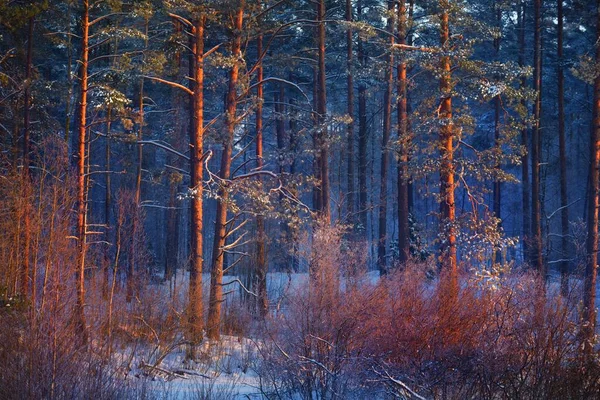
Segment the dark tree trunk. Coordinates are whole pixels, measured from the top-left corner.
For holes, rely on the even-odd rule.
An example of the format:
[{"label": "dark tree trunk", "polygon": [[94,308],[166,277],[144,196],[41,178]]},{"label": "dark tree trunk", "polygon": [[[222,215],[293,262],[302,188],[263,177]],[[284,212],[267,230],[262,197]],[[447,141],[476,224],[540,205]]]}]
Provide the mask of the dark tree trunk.
[{"label": "dark tree trunk", "polygon": [[[366,238],[368,237],[367,228],[367,217],[368,213],[367,206],[367,118],[367,112],[366,108],[367,102],[367,88],[365,82],[361,81],[359,85],[358,116],[359,121],[358,144],[359,205],[359,222]],[[358,58],[362,68],[366,67],[366,56],[362,39],[359,38],[358,45]],[[359,21],[362,17],[362,1],[358,0],[358,5],[357,12]]]},{"label": "dark tree trunk", "polygon": [[[263,317],[267,314],[269,305],[268,301],[267,284],[267,273],[265,223],[263,214],[259,214],[256,218],[257,230],[257,243],[255,287],[258,295],[257,310]],[[261,55],[263,52],[263,36],[259,35],[257,39],[257,54],[259,58],[257,70],[257,79],[258,83],[257,90],[257,94],[258,102],[256,110],[256,155],[258,168],[262,169],[264,165],[263,146],[263,105],[264,97],[262,80],[264,79]]]},{"label": "dark tree trunk", "polygon": [[[410,253],[409,208],[410,204],[409,181],[410,177],[408,167],[410,141],[408,129],[407,94],[407,66],[402,55],[397,66],[397,87],[398,97],[397,112],[399,152],[398,157],[398,232],[399,262],[404,263],[408,260]],[[398,11],[398,41],[401,45],[406,44],[407,28],[406,8],[404,0],[400,0]]]},{"label": "dark tree trunk", "polygon": [[559,156],[560,170],[560,186],[561,208],[561,249],[562,251],[560,267],[561,279],[561,293],[564,297],[568,294],[569,246],[568,240],[569,228],[569,218],[567,186],[567,173],[566,150],[565,133],[564,90],[563,30],[564,24],[563,0],[557,0],[558,19],[557,36],[557,51],[558,65],[557,69],[558,99]]},{"label": "dark tree trunk", "polygon": [[319,144],[319,166],[321,182],[320,198],[320,213],[325,220],[330,221],[331,217],[330,202],[329,163],[329,156],[326,120],[327,115],[326,102],[326,80],[325,57],[325,15],[326,11],[325,4],[325,0],[319,0],[317,7],[318,37],[318,84],[317,91],[318,95],[317,108],[317,117]]},{"label": "dark tree trunk", "polygon": [[540,125],[542,97],[541,92],[542,86],[542,71],[541,48],[542,44],[541,31],[541,12],[542,0],[534,0],[534,58],[533,89],[537,93],[533,109],[534,119],[532,134],[531,154],[532,174],[531,190],[532,198],[532,248],[531,265],[546,279],[546,272],[544,267],[542,247],[541,220],[540,172],[540,166],[541,134]]},{"label": "dark tree trunk", "polygon": [[387,229],[387,186],[389,163],[389,157],[388,144],[390,133],[391,125],[393,77],[393,66],[394,60],[393,56],[394,34],[394,9],[395,1],[391,0],[388,3],[387,30],[389,34],[389,42],[390,46],[386,69],[385,80],[386,87],[384,92],[383,117],[382,146],[381,169],[380,194],[379,207],[378,235],[377,252],[377,262],[380,273],[382,275],[387,273],[386,253]]},{"label": "dark tree trunk", "polygon": [[[530,254],[531,226],[530,212],[531,208],[530,184],[529,173],[529,145],[528,128],[523,128],[521,132],[521,143],[525,151],[521,158],[522,174],[521,172],[522,190],[522,243],[524,260],[529,260]],[[519,6],[519,56],[518,58],[519,66],[525,67],[525,12],[526,8],[525,1],[521,0]],[[520,88],[523,89],[527,86],[526,77],[522,76],[520,83]],[[521,100],[521,106],[526,108],[526,100]]]},{"label": "dark tree trunk", "polygon": [[[585,341],[584,349],[588,354],[592,354],[596,323],[596,292],[598,249],[598,231],[599,185],[600,151],[600,76],[596,76],[594,83],[593,124],[591,128],[590,145],[589,182],[590,186],[588,204],[587,226],[588,232],[586,245],[587,249],[587,259],[584,280],[583,313],[583,337]],[[597,22],[596,41],[600,40],[600,1],[597,1]],[[600,63],[600,47],[596,46],[596,62]]]},{"label": "dark tree trunk", "polygon": [[[136,289],[136,268],[140,268],[136,264],[138,258],[139,248],[140,243],[138,243],[140,236],[138,232],[142,229],[140,217],[141,192],[142,186],[142,173],[143,151],[143,144],[137,143],[137,160],[135,184],[135,189],[134,204],[135,214],[132,219],[132,243],[130,250],[126,301],[130,302]],[[137,135],[137,141],[140,142],[143,138],[144,116],[144,78],[141,78],[139,85],[138,101],[139,117],[139,125]],[[146,18],[145,25],[145,42],[144,49],[148,48],[148,28],[149,22]]]},{"label": "dark tree trunk", "polygon": [[[347,128],[347,180],[347,213],[348,215],[347,222],[354,225],[355,220],[354,216],[355,208],[355,164],[354,159],[355,155],[354,146],[354,87],[353,76],[354,72],[353,63],[353,29],[349,26],[346,32],[347,60],[347,113],[350,118]],[[346,4],[345,17],[347,22],[352,22],[353,18],[352,13],[352,4],[351,0],[346,0]]]}]

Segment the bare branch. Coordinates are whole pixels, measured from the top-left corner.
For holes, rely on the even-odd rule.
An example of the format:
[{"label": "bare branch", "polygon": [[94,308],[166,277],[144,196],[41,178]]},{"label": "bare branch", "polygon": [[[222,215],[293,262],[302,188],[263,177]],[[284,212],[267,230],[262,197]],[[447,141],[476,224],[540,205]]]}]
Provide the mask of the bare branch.
[{"label": "bare branch", "polygon": [[189,95],[191,96],[194,94],[193,91],[186,87],[180,84],[170,81],[162,79],[157,77],[147,76],[142,76],[142,77],[150,80],[165,84],[172,87],[177,88],[185,92]]}]

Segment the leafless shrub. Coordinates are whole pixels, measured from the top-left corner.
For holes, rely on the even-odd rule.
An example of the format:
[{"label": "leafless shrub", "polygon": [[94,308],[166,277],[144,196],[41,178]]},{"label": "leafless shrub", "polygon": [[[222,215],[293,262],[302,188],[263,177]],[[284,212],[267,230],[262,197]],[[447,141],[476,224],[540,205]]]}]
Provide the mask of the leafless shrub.
[{"label": "leafless shrub", "polygon": [[310,399],[362,398],[368,393],[404,398],[485,399],[595,398],[600,396],[600,365],[597,357],[583,357],[580,347],[578,302],[562,297],[536,275],[525,273],[508,274],[492,284],[466,276],[462,276],[458,299],[448,293],[444,273],[433,281],[426,273],[433,267],[417,262],[411,262],[371,285],[362,280],[357,286],[333,283],[346,262],[341,255],[335,229],[321,226],[315,236],[310,257],[317,269],[307,284],[287,297],[287,307],[269,322],[261,352],[264,361],[259,369],[266,394],[276,398],[293,398],[297,396]]}]

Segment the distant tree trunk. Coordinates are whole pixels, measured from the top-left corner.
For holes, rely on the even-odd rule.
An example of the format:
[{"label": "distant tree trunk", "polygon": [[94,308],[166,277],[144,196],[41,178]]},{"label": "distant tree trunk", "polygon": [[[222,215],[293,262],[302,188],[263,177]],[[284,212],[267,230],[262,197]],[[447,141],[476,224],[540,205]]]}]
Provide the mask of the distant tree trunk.
[{"label": "distant tree trunk", "polygon": [[189,290],[188,319],[192,348],[201,342],[204,328],[204,314],[202,280],[203,264],[203,159],[203,141],[204,127],[203,123],[204,91],[204,33],[206,16],[201,13],[194,22],[194,44],[192,50],[193,55],[194,75],[193,94],[191,110],[192,110],[190,131],[190,190],[193,194],[191,202],[190,229],[191,254]]},{"label": "distant tree trunk", "polygon": [[77,281],[76,324],[78,333],[82,344],[87,345],[88,337],[85,315],[85,270],[86,240],[86,155],[87,130],[86,121],[88,82],[89,37],[89,7],[88,0],[83,0],[83,11],[81,21],[82,35],[81,44],[80,75],[81,79],[80,86],[80,97],[78,113],[78,140],[77,163],[77,237],[78,243],[77,272]]},{"label": "distant tree trunk", "polygon": [[394,35],[394,14],[395,0],[388,0],[388,5],[387,30],[389,34],[389,42],[390,46],[385,75],[385,82],[386,86],[384,94],[382,144],[381,170],[378,231],[377,262],[380,275],[387,274],[386,252],[387,230],[387,186],[389,163],[389,157],[388,144],[391,126],[393,77],[393,67],[394,59],[393,55]]},{"label": "distant tree trunk", "polygon": [[[105,239],[107,243],[111,243],[110,236],[110,211],[112,206],[111,175],[111,137],[110,139],[111,131],[112,108],[109,104],[106,111],[105,150],[105,196],[104,213],[105,235]],[[105,298],[109,293],[109,282],[110,278],[109,274],[110,256],[110,247],[112,246],[107,245],[104,252],[105,264],[103,268],[104,277],[102,291]]]},{"label": "distant tree trunk", "polygon": [[[31,282],[30,252],[31,244],[31,218],[32,208],[30,199],[31,191],[31,177],[30,173],[31,155],[30,122],[31,95],[32,75],[33,39],[35,21],[34,17],[30,17],[28,25],[28,40],[25,70],[24,111],[23,119],[24,123],[22,156],[23,158],[23,168],[22,172],[23,186],[25,196],[24,207],[24,221],[23,254],[21,270],[21,293],[25,298],[29,298],[30,292],[30,281],[35,294],[35,281]],[[31,296],[31,300],[35,305],[35,296]]]},{"label": "distant tree trunk", "polygon": [[[368,237],[367,228],[367,217],[368,213],[367,206],[367,119],[367,112],[366,108],[367,102],[367,89],[365,81],[359,82],[358,116],[359,122],[358,145],[359,204],[359,222],[363,229],[365,237]],[[366,66],[366,56],[362,39],[359,36],[358,47],[358,58],[362,69]],[[362,17],[362,0],[358,0],[357,7],[357,13],[359,21]]]},{"label": "distant tree trunk", "polygon": [[557,69],[558,99],[558,112],[559,146],[560,180],[561,211],[561,249],[562,251],[560,267],[561,279],[561,294],[565,297],[568,293],[569,245],[568,241],[569,227],[569,218],[567,186],[567,171],[566,152],[565,131],[564,98],[563,31],[564,23],[563,0],[557,0],[558,19],[557,36],[557,51],[558,65]]},{"label": "distant tree trunk", "polygon": [[67,3],[67,11],[66,18],[69,22],[67,26],[67,33],[66,37],[67,43],[67,76],[68,88],[66,96],[65,107],[65,142],[69,145],[70,140],[70,136],[71,108],[71,100],[73,88],[72,69],[72,55],[71,24],[70,25],[71,17],[72,4],[69,0]]},{"label": "distant tree trunk", "polygon": [[[408,260],[410,253],[409,208],[409,180],[410,178],[408,168],[410,140],[408,136],[407,89],[407,64],[401,55],[397,68],[397,90],[398,94],[397,113],[399,150],[398,159],[398,234],[399,262],[404,263]],[[407,28],[406,8],[404,0],[400,0],[398,8],[398,41],[401,45],[406,44]]]},{"label": "distant tree trunk", "polygon": [[[590,148],[589,181],[590,186],[588,204],[587,226],[588,232],[586,245],[587,249],[587,259],[584,280],[583,313],[583,335],[585,342],[584,349],[588,354],[592,354],[596,323],[596,292],[598,249],[598,209],[600,205],[599,198],[599,178],[600,158],[600,76],[596,76],[594,82],[593,126],[591,127]],[[596,1],[597,13],[596,42],[600,41],[600,1]],[[596,62],[600,64],[600,47],[596,46]]]},{"label": "distant tree trunk", "polygon": [[456,244],[455,219],[455,182],[453,156],[454,146],[453,142],[454,136],[454,129],[452,119],[452,81],[450,56],[446,53],[450,51],[449,41],[450,37],[449,24],[449,0],[440,0],[440,37],[443,54],[441,58],[440,90],[441,94],[441,102],[439,110],[441,162],[440,173],[440,189],[441,201],[440,205],[443,242],[440,255],[443,269],[448,276],[451,294],[455,295],[458,290],[458,278]]},{"label": "distant tree trunk", "polygon": [[[257,310],[263,317],[268,313],[267,274],[265,223],[263,214],[258,214],[256,218],[257,230],[257,243],[255,287],[258,295]],[[257,54],[259,58],[257,69],[257,94],[258,102],[256,110],[256,151],[257,165],[258,169],[262,169],[264,165],[263,146],[263,103],[264,99],[263,86],[262,82],[264,78],[262,62],[263,44],[263,37],[260,33],[257,39]]]},{"label": "distant tree trunk", "polygon": [[[178,206],[177,196],[180,182],[183,180],[180,174],[174,172],[168,175],[169,194],[168,207],[166,214],[167,223],[166,230],[165,269],[165,280],[170,280],[175,273],[178,265],[179,231],[179,226],[181,218],[180,208]],[[182,117],[182,110],[186,108],[189,116],[189,129],[194,128],[191,124],[193,119],[192,102],[193,99],[189,97],[185,100],[182,99],[178,90],[172,88],[172,100],[176,110],[175,115],[175,129],[174,142],[175,148],[182,148],[183,133],[185,128]],[[176,71],[173,77],[176,80],[181,76],[182,52],[177,50],[175,54],[175,61]],[[189,63],[188,67],[189,71],[189,76],[195,76],[195,54],[188,54]],[[168,165],[181,166],[180,158],[170,153],[167,156]],[[177,19],[173,18],[174,29],[176,34],[181,34],[183,30],[183,26]],[[188,42],[192,43],[189,48],[196,49],[195,38],[188,38]]]},{"label": "distant tree trunk", "polygon": [[[313,66],[313,96],[312,100],[313,102],[312,106],[314,111],[311,116],[312,117],[313,127],[312,141],[314,154],[313,159],[313,176],[319,181],[321,180],[320,161],[318,119],[317,112],[319,100],[318,87],[318,68]],[[313,187],[313,208],[316,212],[321,209],[321,196],[320,192],[322,188],[320,185]]]},{"label": "distant tree trunk", "polygon": [[[137,256],[139,251],[138,242],[140,236],[138,232],[141,228],[140,213],[142,177],[143,149],[143,144],[137,143],[137,162],[135,182],[134,208],[135,214],[132,218],[132,243],[130,250],[128,270],[127,291],[126,299],[129,303],[134,295],[136,284],[136,269],[140,266],[136,266]],[[144,78],[140,78],[138,99],[139,119],[139,125],[137,135],[137,141],[139,142],[143,140],[144,114]],[[147,18],[145,21],[145,42],[144,49],[148,48],[148,26],[149,22]]]},{"label": "distant tree trunk", "polygon": [[533,88],[536,93],[536,97],[533,110],[534,118],[532,133],[532,154],[531,158],[532,168],[532,180],[531,184],[532,204],[532,233],[533,245],[531,263],[542,276],[546,279],[546,272],[544,267],[542,247],[541,220],[540,171],[540,162],[541,138],[540,133],[542,75],[541,66],[542,66],[541,53],[542,40],[541,35],[541,6],[542,0],[534,0],[534,59]]},{"label": "distant tree trunk", "polygon": [[277,92],[274,94],[276,120],[275,125],[276,131],[277,153],[278,151],[277,163],[278,173],[282,175],[285,171],[284,162],[284,154],[286,145],[285,142],[285,117],[284,119],[285,111],[285,89],[282,83],[279,83]]},{"label": "distant tree trunk", "polygon": [[[227,212],[227,203],[229,198],[228,187],[221,186],[219,190],[219,199],[217,203],[216,218],[213,253],[213,263],[211,273],[209,308],[207,324],[207,333],[209,338],[217,341],[220,337],[221,307],[223,300],[223,289],[222,285],[224,257],[226,238]],[[238,8],[232,16],[234,32],[231,51],[235,60],[229,74],[229,81],[227,97],[226,126],[226,134],[219,175],[225,181],[230,178],[233,142],[236,124],[237,95],[236,90],[238,82],[241,52],[241,37],[244,9],[244,0],[241,0]]]},{"label": "distant tree trunk", "polygon": [[[355,147],[354,140],[354,87],[353,76],[354,72],[353,63],[353,30],[349,24],[346,34],[347,58],[347,113],[350,118],[347,128],[347,171],[348,175],[347,194],[347,208],[348,218],[347,222],[354,225],[355,220],[354,216],[355,208],[355,170],[354,159],[355,155],[354,148]],[[346,0],[346,6],[345,15],[346,21],[350,23],[353,21],[352,10],[352,0]]]},{"label": "distant tree trunk", "polygon": [[[529,260],[530,254],[529,246],[531,238],[531,227],[530,212],[531,206],[529,172],[529,145],[528,130],[525,126],[521,132],[521,143],[525,151],[521,158],[521,163],[522,171],[521,175],[522,187],[522,243],[524,260]],[[520,68],[525,66],[525,15],[526,5],[525,1],[521,0],[519,6],[519,53],[518,60]],[[523,89],[527,86],[527,78],[522,76],[520,82],[520,88]],[[526,100],[521,101],[521,107],[526,107]]]},{"label": "distant tree trunk", "polygon": [[[494,146],[500,147],[500,122],[501,100],[500,95],[497,95],[494,99]],[[493,211],[496,218],[501,219],[501,183],[499,179],[495,179],[493,186]],[[496,1],[495,6],[497,28],[501,31],[501,21],[502,15],[500,7]],[[494,40],[495,58],[499,60],[501,37],[496,37]],[[498,163],[495,168],[499,168],[501,167]]]},{"label": "distant tree trunk", "polygon": [[[500,141],[501,125],[500,117],[501,113],[501,98],[499,93],[494,99],[494,143],[493,145],[497,150],[499,154],[502,150]],[[495,57],[498,62],[500,59],[500,50],[502,30],[502,12],[500,6],[497,1],[494,4],[496,15],[496,26],[499,31],[498,36],[494,38],[494,43]],[[496,178],[493,183],[493,205],[492,209],[495,217],[501,221],[501,179]],[[499,246],[494,246],[492,263],[497,263],[500,258],[500,250]],[[501,169],[502,165],[498,162],[495,166],[496,169]]]},{"label": "distant tree trunk", "polygon": [[326,11],[325,4],[325,0],[319,0],[317,7],[318,37],[318,88],[317,120],[319,132],[319,140],[321,187],[320,213],[326,221],[331,221],[330,198],[329,169],[329,156],[326,120],[327,115],[326,102],[326,80],[325,57],[325,15]]},{"label": "distant tree trunk", "polygon": [[[293,178],[297,172],[297,166],[296,161],[298,146],[298,128],[296,112],[295,113],[297,102],[293,96],[289,96],[289,108],[294,112],[289,120],[289,129],[290,135],[289,142],[289,146],[292,157],[290,168],[290,174]],[[298,255],[299,227],[295,224],[289,227],[290,239],[292,248],[291,267],[291,271],[297,271],[299,264]],[[295,196],[297,194],[297,188],[293,183],[291,189]],[[293,73],[290,72],[289,80],[294,83],[294,78]]]}]

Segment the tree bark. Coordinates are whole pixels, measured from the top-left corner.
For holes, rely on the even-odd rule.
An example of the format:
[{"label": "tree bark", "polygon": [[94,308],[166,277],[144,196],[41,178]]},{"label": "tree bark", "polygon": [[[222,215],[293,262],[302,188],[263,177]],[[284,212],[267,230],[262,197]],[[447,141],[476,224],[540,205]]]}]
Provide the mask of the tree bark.
[{"label": "tree bark", "polygon": [[80,90],[80,99],[78,107],[78,139],[77,162],[77,237],[78,243],[77,272],[77,278],[76,323],[78,333],[82,344],[87,345],[88,337],[85,314],[85,273],[86,239],[86,176],[85,172],[86,162],[86,158],[87,130],[86,121],[88,82],[89,36],[89,7],[88,0],[83,0],[83,11],[81,21],[82,37],[81,41]]},{"label": "tree bark", "polygon": [[[227,210],[227,204],[229,197],[228,189],[224,183],[219,190],[219,197],[217,205],[213,252],[213,263],[212,267],[208,318],[207,323],[207,334],[210,339],[217,341],[220,337],[221,308],[223,300],[223,289],[222,285],[224,257],[226,238]],[[226,181],[230,178],[233,142],[236,124],[237,92],[236,92],[239,75],[239,58],[241,58],[241,38],[244,10],[244,1],[241,0],[238,8],[232,16],[234,32],[231,52],[233,56],[237,58],[230,71],[227,98],[226,125],[226,134],[219,175],[220,178]]]},{"label": "tree bark", "polygon": [[317,120],[319,132],[319,151],[320,155],[319,160],[320,166],[321,184],[320,215],[327,221],[331,221],[330,198],[329,167],[329,156],[326,120],[327,115],[326,102],[326,80],[325,57],[325,15],[326,11],[325,4],[325,0],[319,0],[317,6],[318,38],[318,88]]},{"label": "tree bark", "polygon": [[[407,84],[407,65],[401,55],[397,68],[397,89],[398,95],[397,106],[398,140],[399,144],[398,165],[398,233],[399,263],[405,263],[409,260],[410,250],[409,211],[409,180],[410,178],[408,168],[410,140],[408,129],[407,95],[408,97]],[[406,44],[407,32],[407,25],[406,8],[404,0],[400,0],[398,8],[398,44]]]},{"label": "tree bark", "polygon": [[[347,113],[350,118],[347,128],[347,190],[347,213],[348,215],[347,222],[354,225],[355,220],[354,216],[355,208],[355,166],[354,159],[355,155],[354,148],[355,147],[354,140],[354,87],[353,76],[354,72],[353,63],[353,30],[349,24],[346,34],[347,58]],[[345,15],[346,21],[350,23],[353,21],[352,10],[352,0],[346,0],[346,6]]]},{"label": "tree bark", "polygon": [[190,132],[190,190],[192,194],[190,222],[190,238],[191,252],[188,315],[190,338],[193,347],[201,342],[204,328],[204,312],[202,283],[203,261],[203,159],[203,141],[204,127],[203,123],[204,91],[204,34],[206,15],[200,14],[194,22],[193,34],[194,38],[194,44],[192,49],[194,70],[194,86],[191,111],[192,109]]},{"label": "tree bark", "polygon": [[[257,304],[257,310],[263,318],[268,313],[267,274],[265,227],[264,215],[259,213],[256,218],[257,230],[257,241],[256,268],[255,284],[258,297]],[[257,56],[259,57],[257,71],[257,94],[258,102],[256,110],[256,150],[257,166],[260,171],[264,165],[263,146],[263,106],[264,96],[262,80],[264,79],[263,69],[261,56],[263,52],[263,37],[260,33],[257,39]],[[259,174],[258,180],[262,180]]]},{"label": "tree bark", "polygon": [[[138,250],[138,241],[140,236],[137,232],[141,229],[140,212],[142,181],[143,145],[140,143],[137,144],[137,162],[135,184],[134,206],[135,214],[132,219],[132,244],[130,248],[127,288],[127,292],[126,301],[130,302],[134,294],[136,286],[136,269],[136,265]],[[139,119],[139,125],[137,135],[137,141],[141,142],[143,138],[143,128],[145,123],[144,118],[144,78],[140,78],[138,99]],[[145,38],[144,50],[148,49],[148,28],[149,22],[147,18],[145,21]]]},{"label": "tree bark", "polygon": [[[600,75],[594,79],[594,94],[593,119],[590,136],[589,191],[587,223],[587,259],[584,280],[583,313],[583,329],[584,349],[588,354],[592,355],[596,323],[596,292],[598,249],[598,209],[600,205],[599,198],[600,140]],[[600,1],[597,0],[597,22],[596,41],[600,40]],[[600,48],[596,43],[596,63],[600,62]]]},{"label": "tree bark", "polygon": [[[167,225],[166,230],[165,265],[164,277],[166,281],[170,281],[176,270],[178,265],[179,231],[179,226],[181,215],[178,205],[177,196],[179,184],[181,180],[177,174],[173,173],[168,175],[169,196],[168,201],[168,208],[166,214]],[[181,116],[181,110],[188,106],[187,112],[192,116],[189,119],[190,123],[193,118],[191,100],[185,102],[175,88],[172,88],[172,101],[176,109],[175,116],[175,121],[174,148],[181,148],[182,136],[184,128]],[[175,56],[175,62],[176,72],[172,75],[175,80],[179,79],[182,58],[181,51],[176,51]],[[180,166],[180,159],[169,152],[167,156],[167,161],[169,165]],[[182,24],[173,17],[174,30],[176,34],[182,34]],[[195,55],[191,55],[189,64],[190,76],[194,76],[195,66],[194,59]],[[188,129],[193,128],[190,125]],[[192,44],[191,48],[195,48]]]},{"label": "tree bark", "polygon": [[[500,122],[501,100],[500,95],[497,95],[494,99],[494,145],[500,152]],[[493,211],[496,218],[501,219],[501,183],[499,179],[495,179],[493,186]],[[495,7],[497,28],[501,31],[501,20],[502,14],[498,4],[496,2]],[[494,45],[496,60],[499,60],[501,38],[497,36],[494,40]],[[501,165],[497,164],[496,168],[501,168]]]},{"label": "tree bark", "polygon": [[[530,184],[529,173],[529,139],[528,130],[526,127],[521,130],[521,144],[525,151],[521,158],[521,163],[522,171],[521,175],[522,187],[522,238],[523,254],[524,260],[528,260],[530,255],[529,244],[531,237],[531,216],[530,212],[531,208]],[[518,62],[520,67],[525,67],[525,17],[526,5],[525,1],[521,0],[519,6],[519,51]],[[527,85],[527,78],[522,76],[520,82],[520,89],[525,89]],[[526,100],[522,99],[520,104],[524,109],[526,106]]]},{"label": "tree bark", "polygon": [[391,126],[393,77],[393,67],[394,59],[393,55],[394,35],[394,18],[393,14],[395,5],[395,0],[388,0],[388,7],[387,30],[389,34],[389,39],[390,48],[386,66],[385,81],[386,88],[384,93],[382,143],[381,172],[379,209],[377,259],[378,268],[381,276],[387,273],[386,252],[387,230],[387,186],[389,163],[389,157],[388,144]]},{"label": "tree bark", "polygon": [[564,87],[563,31],[564,23],[563,0],[557,0],[558,23],[557,32],[557,52],[558,64],[557,68],[558,100],[559,157],[560,171],[561,222],[561,250],[562,250],[560,267],[561,279],[561,293],[564,297],[568,294],[569,246],[568,238],[569,230],[569,212],[568,207],[567,174],[566,145],[565,136]]},{"label": "tree bark", "polygon": [[541,225],[541,207],[540,184],[540,167],[541,133],[540,129],[541,107],[542,72],[541,47],[542,43],[541,32],[541,6],[542,0],[534,0],[534,59],[533,88],[536,93],[536,97],[533,110],[534,118],[532,133],[531,155],[532,171],[531,191],[532,197],[532,215],[531,219],[532,227],[532,238],[531,265],[546,279],[546,274],[543,259]]},{"label": "tree bark", "polygon": [[[367,102],[367,88],[365,82],[361,81],[359,84],[358,113],[359,124],[358,141],[358,156],[359,202],[358,212],[361,228],[364,232],[365,237],[368,237],[367,226],[367,217],[368,213],[367,206],[367,150],[367,112],[366,108]],[[363,40],[359,36],[358,47],[358,58],[362,68],[366,67],[366,57]],[[362,17],[362,0],[358,0],[357,7],[357,13],[359,21]]]},{"label": "tree bark", "polygon": [[441,157],[440,176],[440,191],[441,201],[440,206],[443,241],[441,246],[440,257],[443,269],[447,275],[451,295],[456,295],[458,291],[458,279],[455,224],[455,182],[453,156],[454,149],[453,145],[454,135],[452,108],[452,98],[451,93],[452,89],[451,60],[448,54],[450,50],[449,9],[449,0],[440,0],[440,40],[443,54],[440,65],[441,72],[439,85],[441,94],[441,101],[439,114],[440,132],[439,136]]}]

